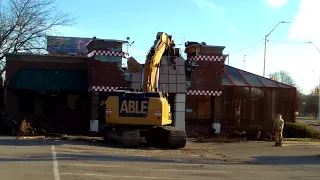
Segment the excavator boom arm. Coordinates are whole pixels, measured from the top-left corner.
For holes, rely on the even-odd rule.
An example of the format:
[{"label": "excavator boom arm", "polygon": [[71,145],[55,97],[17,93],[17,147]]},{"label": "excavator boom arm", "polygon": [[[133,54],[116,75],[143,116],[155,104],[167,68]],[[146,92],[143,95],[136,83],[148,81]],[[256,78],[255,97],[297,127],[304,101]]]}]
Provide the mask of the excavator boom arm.
[{"label": "excavator boom arm", "polygon": [[157,39],[147,55],[146,61],[144,66],[143,83],[143,90],[146,92],[151,92],[155,91],[155,87],[157,79],[157,72],[160,65],[160,62],[163,55],[167,52],[169,56],[175,55],[174,54],[174,43],[171,36],[170,36],[163,32],[159,32],[157,35]]}]

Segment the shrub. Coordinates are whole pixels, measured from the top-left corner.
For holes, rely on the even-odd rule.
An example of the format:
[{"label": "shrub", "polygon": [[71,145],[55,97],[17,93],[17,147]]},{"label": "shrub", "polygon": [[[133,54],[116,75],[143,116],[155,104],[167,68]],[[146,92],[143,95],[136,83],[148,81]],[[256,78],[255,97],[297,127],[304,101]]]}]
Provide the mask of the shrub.
[{"label": "shrub", "polygon": [[285,139],[286,138],[313,138],[320,139],[320,132],[316,130],[309,126],[302,123],[293,123],[285,122],[283,135]]},{"label": "shrub", "polygon": [[19,135],[23,136],[24,135],[31,135],[33,130],[32,126],[30,122],[24,119],[23,121],[22,119],[19,130]]}]

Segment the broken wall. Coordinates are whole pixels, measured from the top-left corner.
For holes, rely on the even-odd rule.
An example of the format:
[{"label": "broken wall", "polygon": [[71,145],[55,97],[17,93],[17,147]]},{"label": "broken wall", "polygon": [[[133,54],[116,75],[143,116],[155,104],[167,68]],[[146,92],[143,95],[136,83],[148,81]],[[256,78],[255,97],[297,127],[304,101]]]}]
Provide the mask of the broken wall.
[{"label": "broken wall", "polygon": [[[171,102],[171,106],[173,106],[173,118],[174,126],[181,129],[185,129],[185,108],[186,92],[185,69],[184,59],[181,57],[176,58],[175,61],[176,62],[175,69],[169,62],[168,57],[164,56],[163,55],[159,69],[159,74],[158,89],[161,91],[165,91],[171,94],[168,96],[174,96],[173,102]],[[139,71],[131,74],[131,87],[135,89],[139,89],[142,87],[142,83],[143,69]]]}]

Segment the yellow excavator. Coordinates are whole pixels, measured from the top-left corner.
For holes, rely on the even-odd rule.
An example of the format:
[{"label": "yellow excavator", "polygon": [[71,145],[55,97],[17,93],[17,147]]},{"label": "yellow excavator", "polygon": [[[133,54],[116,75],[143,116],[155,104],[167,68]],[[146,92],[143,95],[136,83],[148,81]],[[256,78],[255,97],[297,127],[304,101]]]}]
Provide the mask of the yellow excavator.
[{"label": "yellow excavator", "polygon": [[171,126],[172,122],[169,102],[168,101],[168,93],[158,91],[157,85],[158,80],[157,76],[160,66],[160,62],[163,57],[167,57],[171,65],[175,68],[175,63],[174,59],[180,55],[175,50],[175,45],[172,37],[163,32],[158,32],[156,40],[147,55],[143,70],[142,91],[133,91],[125,90],[116,92],[107,98],[106,103],[106,109],[105,116],[106,124],[104,128],[104,136],[105,140],[114,140],[121,143],[125,147],[134,147],[138,146],[143,138],[151,146],[173,149],[177,149],[185,147],[186,143],[186,131]]}]

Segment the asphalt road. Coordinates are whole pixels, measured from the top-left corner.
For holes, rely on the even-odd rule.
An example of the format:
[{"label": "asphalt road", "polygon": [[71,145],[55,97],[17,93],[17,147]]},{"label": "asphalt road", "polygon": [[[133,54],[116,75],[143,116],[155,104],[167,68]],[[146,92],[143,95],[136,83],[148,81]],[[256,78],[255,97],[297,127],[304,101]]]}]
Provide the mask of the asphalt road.
[{"label": "asphalt road", "polygon": [[[309,151],[313,148],[319,152],[319,146],[309,147],[299,147],[304,153],[300,156],[289,155],[283,150],[281,155],[275,151],[276,155],[260,156],[254,160],[248,160],[247,155],[244,153],[249,151],[238,151],[243,154],[243,159],[222,161],[213,158],[209,159],[188,156],[183,158],[175,155],[165,158],[151,154],[147,155],[139,151],[100,146],[84,143],[65,141],[33,140],[16,140],[12,138],[0,137],[0,180],[21,180],[25,179],[40,180],[71,180],[130,179],[134,180],[147,179],[182,179],[186,180],[197,179],[210,180],[253,179],[257,180],[264,179],[268,180],[273,179],[289,179],[318,180],[320,176],[320,156],[314,153],[309,154],[304,151]],[[232,149],[233,145],[222,145],[220,150],[218,146],[214,151],[228,152],[228,148]],[[237,152],[235,147],[232,155],[230,150],[230,156],[234,156]],[[243,147],[248,145],[241,144],[239,147]],[[251,149],[258,145],[254,144]],[[161,151],[150,151],[153,153]]]}]

